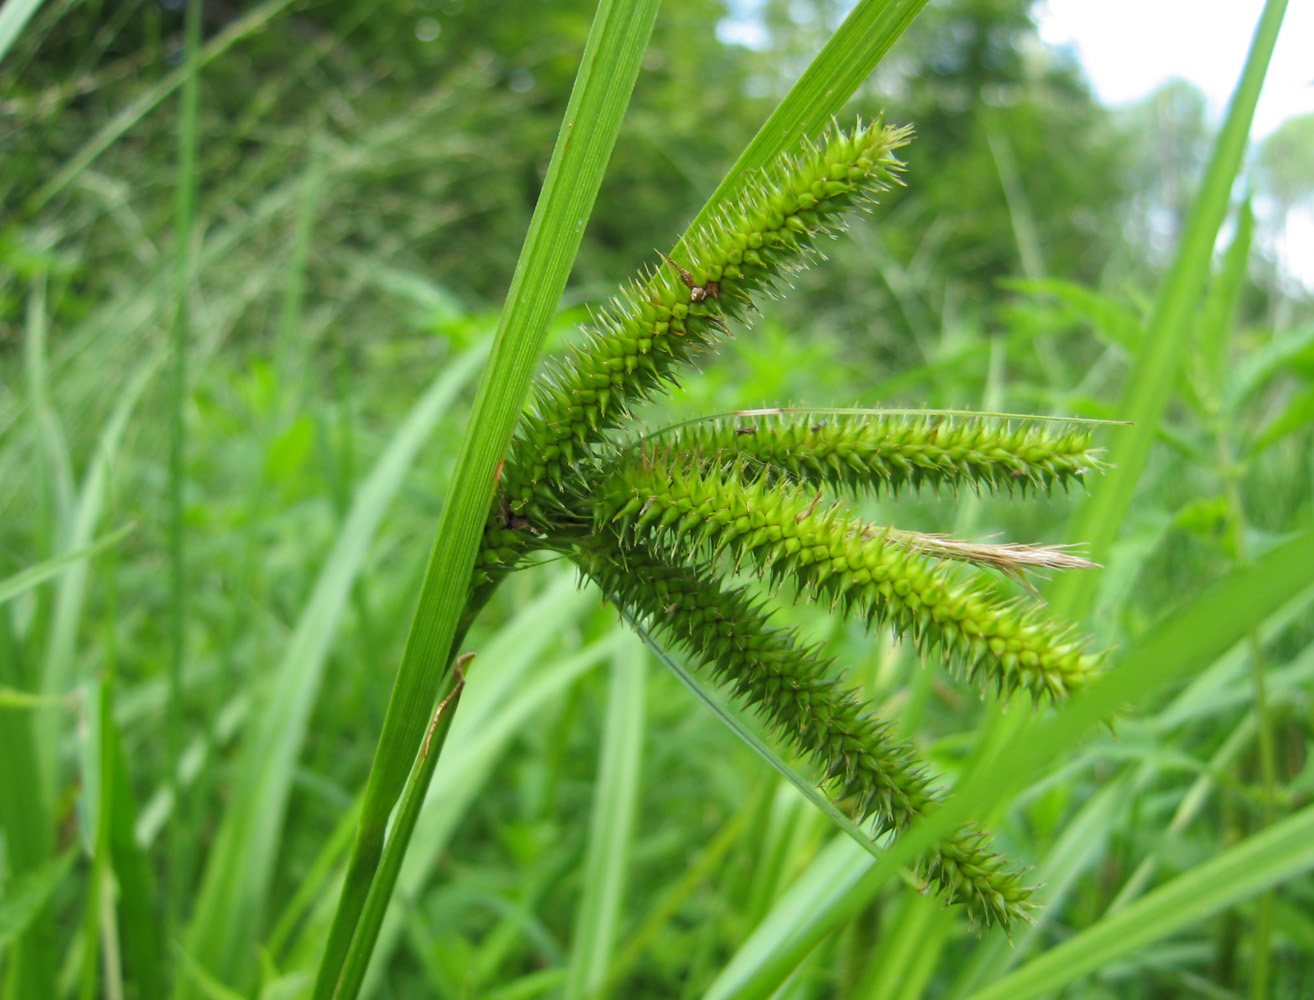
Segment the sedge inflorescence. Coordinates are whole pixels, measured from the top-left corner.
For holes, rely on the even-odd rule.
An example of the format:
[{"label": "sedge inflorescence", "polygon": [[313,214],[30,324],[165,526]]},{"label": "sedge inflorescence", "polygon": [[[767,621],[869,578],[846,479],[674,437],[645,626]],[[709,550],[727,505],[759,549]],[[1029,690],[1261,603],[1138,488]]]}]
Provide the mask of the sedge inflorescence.
[{"label": "sedge inflorescence", "polygon": [[[936,782],[913,748],[873,712],[821,646],[775,624],[770,603],[750,586],[723,585],[727,567],[746,572],[798,600],[825,602],[834,612],[904,636],[921,654],[1006,697],[1025,692],[1038,702],[1063,699],[1098,673],[1102,659],[1071,626],[1053,621],[1037,601],[1002,598],[980,567],[1019,577],[1031,569],[1090,565],[1058,546],[978,544],[868,523],[854,516],[834,494],[894,496],[914,490],[1044,493],[1082,483],[1102,466],[1088,431],[1057,424],[976,417],[755,411],[683,425],[639,439],[624,434],[633,406],[660,393],[745,319],[755,300],[817,256],[816,241],[841,229],[846,217],[897,182],[902,166],[895,154],[911,134],[878,121],[831,131],[757,175],[705,225],[622,289],[584,333],[583,342],[541,374],[504,464],[475,570],[474,608],[536,549],[563,552],[616,604],[754,711],[779,740],[815,766],[826,792],[878,834],[902,831],[937,798]],[[1030,889],[982,831],[961,830],[934,849],[920,864],[924,884],[983,925],[1027,919]]]}]

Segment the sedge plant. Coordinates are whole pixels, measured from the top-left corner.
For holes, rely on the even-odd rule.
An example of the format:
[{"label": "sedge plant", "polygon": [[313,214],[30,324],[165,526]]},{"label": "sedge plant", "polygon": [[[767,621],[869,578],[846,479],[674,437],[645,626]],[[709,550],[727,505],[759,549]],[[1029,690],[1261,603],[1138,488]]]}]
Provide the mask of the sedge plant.
[{"label": "sedge plant", "polygon": [[[815,765],[828,792],[879,836],[905,828],[938,796],[934,778],[909,744],[896,737],[820,647],[774,623],[771,603],[748,586],[722,584],[726,566],[769,582],[775,592],[827,603],[835,613],[904,635],[921,654],[1006,697],[1024,691],[1038,702],[1062,699],[1096,675],[1102,659],[1069,625],[1052,620],[1039,602],[1001,598],[981,567],[1020,577],[1028,569],[1090,566],[1059,547],[970,543],[865,522],[834,497],[869,492],[892,497],[915,489],[1045,492],[1079,482],[1102,466],[1088,429],[968,415],[885,415],[863,412],[746,411],[636,437],[631,429],[634,407],[662,392],[748,318],[761,294],[779,292],[791,273],[819,256],[817,244],[900,179],[898,152],[911,133],[878,120],[846,129],[834,124],[823,137],[779,158],[669,255],[663,253],[600,312],[570,355],[547,364],[500,473],[476,566],[468,617],[480,608],[503,579],[541,549],[564,554],[625,613],[728,688],[741,704],[752,708],[781,742]],[[1008,926],[1027,916],[1030,890],[982,831],[966,827],[945,840],[922,861],[922,882],[949,902],[964,904],[974,924]]]},{"label": "sedge plant", "polygon": [[[660,584],[626,597],[627,565],[696,569],[698,592],[725,558],[781,583],[793,576],[800,596],[829,599],[838,611],[888,623],[912,636],[926,656],[943,649],[963,671],[1009,692],[1025,689],[1052,697],[1083,684],[1100,661],[1079,638],[1026,602],[1002,600],[971,567],[984,564],[1019,572],[1026,564],[1082,565],[1060,550],[976,547],[857,523],[814,491],[793,516],[810,536],[783,538],[790,514],[776,510],[774,524],[732,519],[703,497],[679,496],[655,521],[630,508],[637,486],[624,477],[660,461],[729,490],[803,489],[803,466],[847,464],[846,434],[883,436],[879,421],[836,415],[828,442],[795,466],[727,452],[706,440],[695,449],[647,446],[625,437],[632,406],[659,393],[752,313],[756,296],[773,292],[816,254],[815,244],[898,179],[896,151],[911,135],[878,122],[808,143],[869,74],[922,5],[862,0],[758,133],[676,247],[656,259],[597,320],[583,347],[538,379],[529,411],[520,415],[551,310],[558,298],[621,116],[654,9],[651,4],[601,4],[469,424],[375,757],[342,893],[316,979],[315,997],[355,996],[364,972],[447,727],[432,711],[461,681],[450,666],[475,615],[503,579],[539,549],[565,552],[623,608],[716,675],[748,684],[762,657],[740,639],[756,631],[755,647],[790,669],[746,694],[784,741],[823,766],[827,788],[851,811],[892,834],[935,800],[934,782],[809,644],[774,626],[760,595],[722,587],[709,617],[669,599],[654,605]],[[897,421],[910,446],[881,460],[875,448],[864,488],[887,492],[915,485],[999,489],[1061,486],[1100,466],[1085,432],[1027,427],[1001,419]],[[980,831],[963,828],[925,853],[921,877],[980,921],[1012,924],[1028,913],[1029,888]],[[781,418],[752,429],[764,443],[804,432]],[[689,433],[747,438],[739,421],[722,419]],[[821,485],[851,490],[859,471],[851,465]],[[718,535],[684,528],[695,508]],[[975,438],[983,445],[965,464],[963,447]],[[927,460],[909,465],[907,455],[920,450]],[[782,693],[807,711],[790,712]]]}]

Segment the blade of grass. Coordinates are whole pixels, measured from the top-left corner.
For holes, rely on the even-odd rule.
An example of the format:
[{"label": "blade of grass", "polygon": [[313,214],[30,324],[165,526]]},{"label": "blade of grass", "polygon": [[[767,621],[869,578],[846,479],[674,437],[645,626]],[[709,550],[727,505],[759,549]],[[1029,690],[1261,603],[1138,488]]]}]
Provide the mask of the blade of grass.
[{"label": "blade of grass", "polygon": [[687,232],[692,232],[709,221],[714,211],[742,185],[751,173],[772,163],[783,151],[795,149],[806,138],[817,135],[843,107],[925,5],[926,0],[860,0],[761,127],[699,213]]},{"label": "blade of grass", "polygon": [[358,491],[353,506],[323,567],[249,731],[234,798],[216,837],[186,939],[186,948],[199,967],[226,983],[244,982],[249,975],[276,860],[290,786],[309,715],[322,679],[328,651],[351,587],[386,510],[433,427],[468,382],[484,355],[478,348],[453,361],[414,406]]},{"label": "blade of grass", "polygon": [[7,0],[0,8],[0,60],[2,60],[27,23],[40,7],[44,0]]},{"label": "blade of grass", "polygon": [[[384,920],[394,888],[400,883],[399,895],[413,901],[418,899],[435,863],[474,797],[487,781],[494,761],[506,748],[511,738],[530,718],[542,718],[543,705],[603,659],[613,654],[624,634],[614,630],[581,651],[553,664],[550,669],[512,693],[506,681],[521,675],[542,653],[542,644],[491,647],[480,655],[483,665],[475,667],[468,691],[481,699],[471,712],[456,715],[453,727],[457,734],[450,752],[417,760],[417,768],[427,764],[429,788],[426,794],[422,781],[413,783],[408,794],[425,800],[419,809],[404,799],[393,828],[406,831],[403,837],[390,838],[384,850],[384,863],[391,875],[376,880],[362,915],[360,936],[353,940],[353,953],[344,965],[343,982],[347,981],[347,967],[372,957],[363,947],[364,940],[374,936],[372,969],[382,971],[380,957],[389,953],[394,943]],[[418,828],[425,853],[407,852],[406,845]],[[365,980],[364,993],[372,996],[378,988],[377,978]],[[496,674],[491,684],[475,687],[490,671]],[[553,629],[561,627],[562,617],[553,618]],[[473,715],[478,723],[465,723]]]},{"label": "blade of grass", "polygon": [[140,996],[166,996],[165,936],[163,932],[159,896],[154,873],[145,851],[135,836],[138,812],[121,733],[112,715],[107,721],[105,751],[109,756],[109,773],[112,786],[109,796],[113,804],[109,828],[115,908],[119,941],[126,980],[134,985]]},{"label": "blade of grass", "polygon": [[620,928],[620,915],[640,783],[647,675],[646,652],[641,644],[629,642],[613,658],[608,690],[606,723],[598,754],[599,765],[584,873],[582,898],[578,907],[564,996],[570,1000],[579,1000],[597,992],[604,984]]},{"label": "blade of grass", "polygon": [[921,996],[926,982],[934,971],[947,941],[955,929],[955,921],[952,914],[935,897],[904,893],[901,899],[902,907],[890,922],[887,930],[878,937],[879,947],[862,979],[850,993],[851,1000],[908,1000]]},{"label": "blade of grass", "polygon": [[[194,266],[194,234],[196,222],[198,115],[200,93],[198,60],[202,8],[200,0],[188,0],[185,13],[184,72],[179,111],[178,161],[175,181],[173,313],[170,336],[171,350],[168,483],[169,536],[169,698],[166,713],[166,744],[169,760],[176,762],[182,751],[186,718],[182,689],[187,610],[186,587],[186,542],[184,505],[188,344],[190,337],[189,297]],[[169,824],[167,850],[168,862],[165,898],[166,926],[171,929],[177,924],[186,887],[190,885],[192,864],[184,835],[187,824],[187,802],[177,781],[177,767],[169,767],[175,807],[181,821]]]},{"label": "blade of grass", "polygon": [[[406,852],[402,849],[385,849],[376,876],[373,882],[334,991],[334,1000],[356,1000],[362,986]],[[465,687],[465,679],[462,669],[474,657],[470,655],[459,657],[454,666],[455,680],[450,692],[440,701],[420,748],[416,763],[401,796],[394,823],[394,836],[388,847],[408,843],[424,803],[427,788]],[[402,840],[396,838],[396,831],[401,831]]]},{"label": "blade of grass", "polygon": [[26,315],[24,345],[26,376],[32,415],[50,493],[49,501],[53,509],[48,513],[47,535],[56,550],[65,543],[61,533],[67,531],[73,504],[74,476],[65,433],[50,400],[50,378],[48,349],[45,275],[37,278],[29,295]]},{"label": "blade of grass", "polygon": [[[70,517],[70,525],[65,533],[68,551],[84,550],[90,544],[105,504],[111,467],[115,461],[130,418],[162,359],[157,355],[146,359],[127,383],[105,424]],[[75,677],[74,656],[88,584],[90,563],[82,561],[70,566],[57,583],[53,615],[46,647],[39,690],[43,695],[62,696],[72,688]],[[53,723],[41,725],[38,735],[40,772],[49,789],[55,790],[57,744],[63,727]]]},{"label": "blade of grass", "polygon": [[[92,856],[86,897],[84,902],[82,972],[79,996],[84,1000],[95,1000],[99,983],[99,965],[103,948],[107,957],[107,970],[119,968],[116,945],[102,921],[102,903],[112,898],[111,872],[110,823],[114,811],[111,760],[108,743],[112,723],[113,659],[111,654],[105,677],[89,686],[93,695],[87,699],[95,708],[83,772],[85,777],[84,794],[91,831]],[[111,996],[122,995],[121,973],[106,977],[106,993]]]},{"label": "blade of grass", "polygon": [[971,995],[970,1000],[1024,1000],[1047,995],[1125,955],[1133,953],[1262,890],[1314,868],[1314,806],[1309,806],[1185,873],[1120,912],[1075,935],[1010,974]]},{"label": "blade of grass", "polygon": [[0,950],[7,949],[28,927],[69,873],[78,855],[77,850],[70,850],[59,856],[49,859],[42,864],[15,877],[6,887],[6,892],[0,902]]},{"label": "blade of grass", "polygon": [[360,825],[339,907],[316,981],[315,1000],[326,1000],[332,993],[380,857],[387,820],[402,789],[438,693],[448,682],[453,647],[461,631],[479,538],[492,503],[496,473],[525,400],[550,321],[564,289],[634,85],[659,4],[658,0],[602,0],[598,7],[546,177],[512,281],[493,346],[461,444],[450,493],[444,506],[369,779]]},{"label": "blade of grass", "polygon": [[[0,949],[7,949],[5,996],[20,998],[40,995],[40,990],[48,984],[56,966],[55,956],[45,945],[51,933],[51,917],[45,905],[57,884],[62,880],[77,852],[70,851],[58,863],[52,860],[55,846],[48,794],[35,763],[37,756],[36,712],[8,709],[0,711],[0,757],[5,763],[0,769],[0,821],[3,825],[9,881],[0,900]],[[6,614],[2,629],[5,643],[0,656],[0,681],[6,680],[21,662]]]},{"label": "blade of grass", "polygon": [[134,530],[135,525],[127,524],[79,549],[71,551],[29,567],[0,582],[0,605],[54,577],[73,565],[90,559],[114,546]]},{"label": "blade of grass", "polygon": [[[591,666],[612,654],[623,634],[614,629],[579,652],[554,663],[550,671],[529,680],[527,674],[548,656],[553,638],[577,627],[578,620],[591,603],[591,596],[577,586],[572,574],[564,573],[538,597],[503,625],[479,652],[479,658],[468,679],[461,710],[454,720],[449,743],[438,760],[412,840],[424,850],[410,850],[399,874],[396,892],[403,899],[417,901],[447,849],[456,826],[487,783],[493,766],[519,728],[531,718],[541,718],[545,703]],[[368,997],[378,993],[378,976],[402,931],[400,915],[394,908],[385,919],[362,992]]]}]

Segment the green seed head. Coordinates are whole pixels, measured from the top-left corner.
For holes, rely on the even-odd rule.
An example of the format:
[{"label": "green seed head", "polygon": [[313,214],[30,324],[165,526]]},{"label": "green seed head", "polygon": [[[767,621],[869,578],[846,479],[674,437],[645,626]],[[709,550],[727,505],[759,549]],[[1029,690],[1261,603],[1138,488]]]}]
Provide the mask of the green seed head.
[{"label": "green seed head", "polygon": [[680,262],[668,257],[623,288],[586,331],[585,343],[566,359],[554,363],[536,385],[532,407],[519,427],[506,468],[505,489],[513,510],[526,511],[534,503],[551,517],[563,506],[557,484],[569,478],[570,459],[562,450],[567,441],[588,449],[625,418],[630,407],[675,383],[679,370],[710,349],[728,333],[727,321],[743,321],[756,295],[771,291],[780,281],[809,262],[817,239],[842,229],[846,212],[867,204],[893,183],[902,167],[894,152],[911,138],[909,129],[890,128],[878,121],[847,132],[836,128],[821,143],[785,157],[749,182],[743,191],[686,241]]}]

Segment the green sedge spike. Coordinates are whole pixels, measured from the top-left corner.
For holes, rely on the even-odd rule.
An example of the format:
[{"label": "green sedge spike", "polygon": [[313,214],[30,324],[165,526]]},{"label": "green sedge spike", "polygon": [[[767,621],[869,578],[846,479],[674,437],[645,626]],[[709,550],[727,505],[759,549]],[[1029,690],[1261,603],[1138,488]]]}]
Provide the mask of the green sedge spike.
[{"label": "green sedge spike", "polygon": [[[770,626],[770,611],[743,588],[719,588],[711,565],[672,565],[641,546],[627,545],[605,530],[574,557],[582,569],[618,607],[647,620],[653,632],[684,652],[730,690],[737,700],[756,711],[777,735],[819,766],[825,787],[863,821],[874,819],[877,834],[905,828],[937,797],[925,769],[907,744],[893,737],[888,724],[871,717],[858,693],[841,686],[834,660],[823,656],[819,645],[802,645],[795,630]],[[927,885],[948,902],[964,904],[974,926],[1029,919],[1031,890],[1003,857],[989,849],[989,837],[978,831],[963,831],[943,843],[920,864]]]},{"label": "green sedge spike", "polygon": [[857,693],[837,686],[834,660],[822,656],[821,646],[800,644],[796,632],[769,625],[769,612],[743,589],[720,589],[711,565],[672,566],[639,546],[624,546],[617,537],[605,531],[578,557],[581,566],[611,600],[635,613],[649,618],[654,631],[696,658],[719,682],[728,683],[738,700],[757,711],[776,732],[819,766],[835,799],[850,802],[860,820],[875,819],[881,832],[903,827],[932,800],[924,769],[913,761],[910,747],[892,738],[888,725],[871,718]]},{"label": "green sedge spike", "polygon": [[629,284],[595,319],[583,343],[566,358],[551,363],[536,385],[532,407],[521,423],[508,456],[502,488],[511,513],[549,527],[561,510],[563,485],[580,459],[628,414],[630,407],[675,383],[678,372],[728,334],[727,320],[743,320],[756,294],[772,291],[779,280],[804,266],[815,253],[815,240],[841,230],[846,212],[865,206],[896,182],[902,167],[894,152],[910,140],[910,129],[886,127],[880,120],[848,131],[835,127],[819,142],[784,157],[755,178],[706,225],[690,235],[684,246],[684,266],[663,254],[660,264]]},{"label": "green sedge spike", "polygon": [[1087,476],[1104,470],[1100,450],[1093,447],[1089,428],[1070,429],[1059,425],[1013,423],[990,418],[948,419],[941,416],[918,417],[829,414],[750,414],[683,426],[660,439],[669,449],[720,462],[739,460],[796,481],[891,497],[926,487],[956,491],[964,485],[978,492],[1047,492],[1084,482]]},{"label": "green sedge spike", "polygon": [[888,530],[842,516],[837,507],[820,507],[820,493],[804,487],[782,486],[761,475],[742,477],[742,466],[721,467],[645,449],[633,467],[618,469],[598,503],[598,525],[610,525],[628,538],[659,542],[674,553],[728,551],[774,581],[787,581],[815,598],[828,599],[844,613],[864,616],[870,625],[887,624],[897,633],[909,636],[924,657],[941,647],[948,661],[971,681],[986,680],[1004,696],[1025,689],[1037,700],[1060,699],[1098,674],[1102,662],[1072,630],[1047,620],[1041,606],[1000,600],[982,580],[955,576],[948,561]]}]

